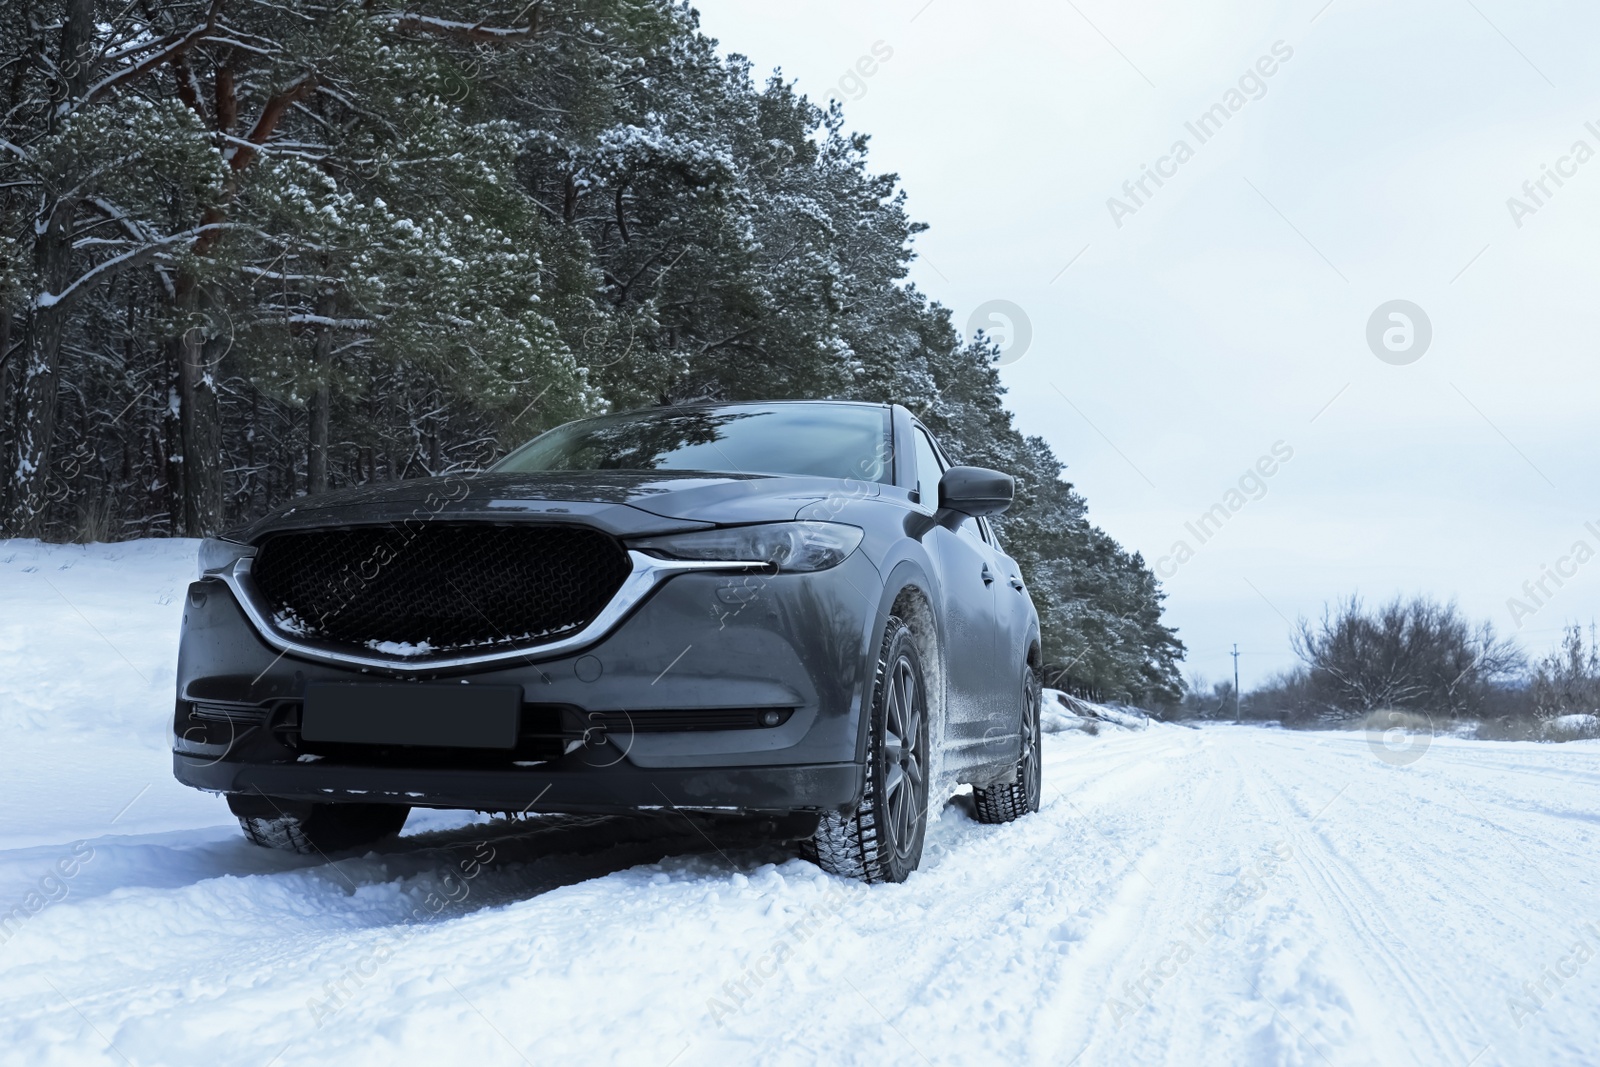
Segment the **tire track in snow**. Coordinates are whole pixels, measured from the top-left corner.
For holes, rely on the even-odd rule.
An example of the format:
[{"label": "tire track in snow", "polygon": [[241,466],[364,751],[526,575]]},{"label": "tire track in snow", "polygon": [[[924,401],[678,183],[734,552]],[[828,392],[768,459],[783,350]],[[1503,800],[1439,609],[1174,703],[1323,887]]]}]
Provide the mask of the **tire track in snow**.
[{"label": "tire track in snow", "polygon": [[[1531,834],[1526,824],[1514,827],[1490,818],[1485,811],[1499,808],[1520,821],[1527,816],[1593,823],[1600,822],[1600,814],[1591,802],[1600,781],[1600,773],[1568,767],[1567,763],[1600,763],[1584,749],[1571,744],[1560,746],[1560,761],[1546,757],[1543,763],[1494,749],[1484,742],[1451,740],[1432,744],[1422,759],[1400,770],[1416,779],[1391,779],[1384,783],[1389,791],[1400,785],[1407,786],[1407,799],[1419,803],[1431,800],[1428,787],[1439,783],[1462,804],[1436,809],[1441,816],[1479,822],[1506,836],[1504,840],[1533,843],[1575,865],[1585,865],[1594,852],[1590,835],[1581,839],[1579,848],[1567,848],[1567,829],[1554,834]],[[1368,776],[1375,768],[1366,744],[1337,737],[1318,740],[1317,745],[1360,745],[1357,749],[1339,752],[1354,773]],[[1554,809],[1553,784],[1558,782],[1572,800],[1570,807]],[[1578,800],[1586,791],[1591,803],[1586,807]],[[1316,768],[1326,774],[1328,767]]]},{"label": "tire track in snow", "polygon": [[[1182,774],[1171,774],[1157,802],[1145,809],[1159,821],[1159,837],[1136,858],[1128,858],[1132,876],[1124,879],[1080,949],[1069,956],[1052,992],[1053,1005],[1043,1018],[1048,1021],[1033,1050],[1035,1063],[1132,1062],[1135,1045],[1146,1056],[1166,1043],[1177,1019],[1153,1007],[1179,994],[1179,988],[1164,985],[1154,990],[1148,1005],[1130,1009],[1135,1029],[1123,1030],[1118,998],[1136,999],[1129,989],[1168,948],[1169,937],[1180,930],[1188,909],[1197,915],[1202,909],[1193,901],[1210,895],[1202,866],[1182,863],[1183,848],[1175,843],[1197,840],[1197,829],[1214,827],[1225,820],[1223,789],[1214,770],[1203,767],[1211,756],[1204,740],[1188,751]],[[1182,819],[1162,818],[1161,812],[1184,811]],[[1187,965],[1175,978],[1184,980],[1193,973]],[[1204,784],[1197,797],[1194,790],[1197,781]],[[1156,1062],[1143,1057],[1136,1062]]]},{"label": "tire track in snow", "polygon": [[[1482,1042],[1470,1050],[1454,1031],[1438,1022],[1445,1017],[1432,990],[1451,990],[1449,981],[1430,969],[1425,981],[1418,978],[1416,968],[1427,966],[1413,955],[1408,961],[1395,946],[1410,944],[1410,939],[1383,917],[1389,906],[1363,877],[1338,856],[1327,836],[1312,823],[1305,824],[1297,835],[1296,866],[1308,876],[1302,883],[1319,899],[1319,915],[1337,916],[1353,935],[1330,936],[1329,941],[1347,952],[1354,945],[1358,956],[1375,963],[1391,979],[1381,989],[1369,980],[1374,968],[1358,966],[1353,972],[1368,976],[1364,999],[1367,1012],[1381,1012],[1395,1019],[1394,1011],[1385,1009],[1386,993],[1399,992],[1411,1009],[1398,1015],[1402,1023],[1410,1023],[1411,1035],[1403,1043],[1411,1051],[1425,1050],[1426,1054],[1406,1062],[1467,1064],[1488,1042]],[[1292,795],[1267,767],[1264,781],[1280,795],[1276,800],[1252,785],[1251,792],[1287,827],[1295,826],[1298,817],[1289,815],[1285,807],[1296,807]],[[1460,1001],[1452,997],[1450,1005],[1454,1018],[1468,1014]],[[1419,1033],[1426,1036],[1426,1043],[1416,1040]],[[1384,795],[1380,790],[1365,795]]]},{"label": "tire track in snow", "polygon": [[[3,1048],[5,1030],[56,1029],[63,1020],[93,1046],[95,1034],[81,1034],[81,1024],[113,1031],[145,1032],[165,1012],[182,1008],[191,1015],[240,996],[259,983],[287,980],[294,997],[278,1023],[288,1041],[307,1019],[306,1005],[327,981],[347,981],[347,961],[366,961],[384,944],[407,941],[473,914],[664,858],[712,850],[703,837],[690,831],[666,832],[661,821],[572,816],[541,819],[523,828],[480,825],[404,838],[364,854],[278,871],[237,876],[224,872],[174,888],[132,888],[59,903],[18,929],[0,952],[0,1063],[13,1062]],[[479,862],[482,873],[463,880],[462,862]],[[466,893],[460,896],[444,884],[452,872]],[[493,845],[492,859],[476,849],[478,841]]]},{"label": "tire track in snow", "polygon": [[[271,872],[242,872],[206,841],[173,885],[103,886],[103,895],[42,913],[0,955],[0,1063],[120,1064],[95,1027],[143,1067],[263,1063],[288,1043],[278,1067],[405,1062],[559,1062],[567,1057],[648,1067],[738,1064],[1035,1062],[1056,1067],[1133,1064],[1307,1065],[1468,1061],[1426,1021],[1466,1039],[1484,1031],[1504,1063],[1592,1063],[1594,966],[1583,972],[1524,1030],[1513,1029],[1504,998],[1571,947],[1560,934],[1592,908],[1592,897],[1541,898],[1513,843],[1581,889],[1600,869],[1578,853],[1585,827],[1520,816],[1509,839],[1472,809],[1508,826],[1507,804],[1555,787],[1576,807],[1594,796],[1555,771],[1591,762],[1580,750],[1539,749],[1545,768],[1510,769],[1461,757],[1397,771],[1340,737],[1221,727],[1047,740],[1045,810],[1004,827],[977,826],[955,805],[932,825],[926,867],[903,886],[857,886],[711,832],[724,856],[686,827],[678,839],[594,849],[596,833],[575,822],[552,834],[512,832],[466,908],[406,927],[406,904],[470,852],[481,826],[411,837],[370,857],[337,860],[356,887],[325,865]],[[1226,924],[1119,1030],[1104,998],[1146,972],[1201,913],[1222,914]],[[809,913],[823,921],[724,1028],[709,1020],[705,1001]],[[306,1000],[389,938],[398,950],[323,1029],[312,1026]],[[1254,900],[1222,906],[1264,845],[1287,833],[1297,850]],[[155,839],[128,837],[103,857],[120,866]],[[174,859],[165,837],[155,859]]]},{"label": "tire track in snow", "polygon": [[[1521,746],[1509,753],[1489,742],[1464,742],[1442,749],[1451,759],[1435,761],[1436,747],[1419,763],[1399,769],[1370,760],[1343,779],[1359,783],[1338,803],[1352,806],[1318,830],[1328,850],[1386,916],[1414,917],[1407,939],[1389,942],[1400,956],[1416,961],[1412,974],[1422,987],[1438,992],[1447,1014],[1434,1015],[1467,1049],[1456,1063],[1569,1063],[1587,1066],[1596,1061],[1582,1019],[1571,1014],[1542,1009],[1531,1027],[1512,1010],[1511,998],[1527,1001],[1527,982],[1549,982],[1550,964],[1572,953],[1577,938],[1589,939],[1596,862],[1594,850],[1583,851],[1593,832],[1559,822],[1560,812],[1507,822],[1491,817],[1573,779],[1559,772],[1568,764],[1592,764],[1594,749],[1572,746]],[[1336,766],[1309,759],[1293,762],[1297,786],[1313,782],[1332,796]],[[1539,996],[1540,1001],[1570,1003],[1586,994],[1555,984]],[[1573,788],[1566,800],[1600,809],[1600,794]],[[1283,768],[1275,764],[1268,775],[1283,795],[1291,794]],[[1544,763],[1529,764],[1522,751],[1541,751]],[[1593,975],[1585,983],[1592,1005]]]},{"label": "tire track in snow", "polygon": [[[1104,923],[1104,902],[1140,876],[1068,802],[1048,787],[1042,812],[1002,827],[975,825],[958,808],[948,809],[930,832],[932,855],[905,886],[849,887],[850,902],[838,911],[835,930],[818,952],[828,958],[789,968],[777,988],[765,989],[736,1036],[743,1039],[764,1027],[756,1057],[765,1063],[814,1063],[878,1057],[907,1062],[967,1062],[941,1035],[960,1025],[983,1032],[987,1051],[1001,1060],[1025,1061],[1064,957],[1086,930]],[[1104,747],[1073,745],[1064,760],[1047,755],[1046,780],[1115,798],[1113,816],[1150,786],[1161,794],[1171,787],[1150,769],[1171,744],[1192,744],[1190,735],[1113,739]],[[729,1044],[707,1042],[674,1065],[725,1062]],[[826,1056],[813,1046],[819,1028],[834,1035]],[[1090,798],[1077,805],[1093,816],[1096,803]],[[1133,807],[1155,812],[1159,803]]]}]

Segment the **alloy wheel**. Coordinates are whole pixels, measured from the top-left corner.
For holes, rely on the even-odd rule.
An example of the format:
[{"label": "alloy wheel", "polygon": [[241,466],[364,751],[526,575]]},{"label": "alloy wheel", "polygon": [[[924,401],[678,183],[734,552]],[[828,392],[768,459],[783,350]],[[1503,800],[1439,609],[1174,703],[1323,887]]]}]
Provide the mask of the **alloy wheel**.
[{"label": "alloy wheel", "polygon": [[923,798],[926,792],[926,756],[922,740],[926,709],[925,695],[916,666],[908,656],[902,655],[896,661],[887,678],[888,690],[885,695],[884,776],[884,806],[895,853],[903,858],[915,847],[916,822],[922,816]]},{"label": "alloy wheel", "polygon": [[1025,789],[1028,808],[1033,811],[1038,810],[1042,792],[1041,711],[1039,690],[1033,684],[1026,684],[1024,688],[1022,752],[1020,774]]}]

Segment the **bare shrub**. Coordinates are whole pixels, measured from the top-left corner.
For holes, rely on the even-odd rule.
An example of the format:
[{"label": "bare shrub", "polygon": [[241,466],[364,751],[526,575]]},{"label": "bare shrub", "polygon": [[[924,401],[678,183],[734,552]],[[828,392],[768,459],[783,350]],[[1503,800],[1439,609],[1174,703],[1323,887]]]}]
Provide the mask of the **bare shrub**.
[{"label": "bare shrub", "polygon": [[1308,672],[1303,669],[1294,669],[1274,676],[1244,697],[1244,718],[1253,721],[1277,721],[1290,728],[1305,728],[1323,726],[1345,718],[1339,711],[1318,698],[1312,689]]},{"label": "bare shrub", "polygon": [[1540,724],[1544,739],[1558,742],[1562,741],[1596,739],[1600,737],[1600,716],[1589,714],[1580,714],[1549,720]]},{"label": "bare shrub", "polygon": [[1231,680],[1219,682],[1213,685],[1201,675],[1193,674],[1187,681],[1181,702],[1166,716],[1170,722],[1182,719],[1221,720],[1233,721],[1236,711],[1234,688]]},{"label": "bare shrub", "polygon": [[1369,611],[1357,596],[1325,609],[1319,625],[1302,619],[1293,640],[1295,652],[1305,664],[1309,696],[1328,707],[1362,715],[1380,709],[1405,709],[1458,718],[1482,709],[1496,681],[1511,676],[1526,664],[1514,643],[1498,636],[1492,623],[1471,624],[1454,603],[1441,603],[1422,596],[1396,600]]},{"label": "bare shrub", "polygon": [[1475,739],[1503,741],[1535,741],[1556,743],[1600,738],[1600,717],[1576,715],[1563,718],[1540,720],[1528,717],[1504,716],[1485,720],[1477,725]]},{"label": "bare shrub", "polygon": [[1562,716],[1589,715],[1600,711],[1600,649],[1593,640],[1586,642],[1581,626],[1570,626],[1566,631],[1560,648],[1540,660],[1534,669],[1531,684],[1531,697],[1534,715],[1541,720],[1551,720]]}]

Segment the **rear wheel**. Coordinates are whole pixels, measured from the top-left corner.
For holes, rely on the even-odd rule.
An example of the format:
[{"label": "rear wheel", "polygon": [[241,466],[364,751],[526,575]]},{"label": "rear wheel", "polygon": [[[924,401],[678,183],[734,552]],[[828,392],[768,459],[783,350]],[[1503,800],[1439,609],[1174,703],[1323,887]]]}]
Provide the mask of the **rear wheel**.
[{"label": "rear wheel", "polygon": [[890,617],[877,666],[871,709],[867,783],[863,800],[852,814],[825,813],[804,853],[828,872],[872,883],[904,881],[919,865],[925,836],[929,785],[930,752],[925,671],[910,629],[898,618]]},{"label": "rear wheel", "polygon": [[1022,677],[1022,695],[1021,750],[1015,772],[1015,782],[974,789],[975,813],[979,822],[990,824],[1006,823],[1039,810],[1042,790],[1042,769],[1041,762],[1042,734],[1040,717],[1041,705],[1041,688],[1037,675],[1031,667],[1024,666]]},{"label": "rear wheel", "polygon": [[405,805],[358,804],[310,804],[276,800],[260,796],[229,796],[230,807],[239,819],[243,832],[255,845],[299,854],[318,855],[369,846],[399,834],[411,810]]}]

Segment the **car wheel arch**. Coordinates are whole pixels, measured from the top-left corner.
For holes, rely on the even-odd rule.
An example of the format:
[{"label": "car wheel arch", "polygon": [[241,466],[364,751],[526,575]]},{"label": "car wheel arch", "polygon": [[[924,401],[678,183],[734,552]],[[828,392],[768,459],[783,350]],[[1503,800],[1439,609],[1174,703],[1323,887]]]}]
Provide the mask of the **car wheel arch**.
[{"label": "car wheel arch", "polygon": [[1044,659],[1042,649],[1042,637],[1036,624],[1030,628],[1025,644],[1024,667],[1029,670],[1038,681],[1042,691],[1044,675]]},{"label": "car wheel arch", "polygon": [[918,652],[928,672],[937,680],[928,686],[929,735],[932,760],[931,772],[934,782],[938,783],[941,767],[940,749],[944,736],[946,701],[943,660],[945,637],[942,621],[934,607],[936,600],[926,571],[913,560],[903,560],[888,573],[863,653],[866,661],[864,673],[866,681],[858,698],[856,756],[857,762],[865,762],[868,736],[865,716],[870,714],[871,685],[876,675],[876,658],[885,638],[886,628],[891,618],[897,618],[912,630]]}]

